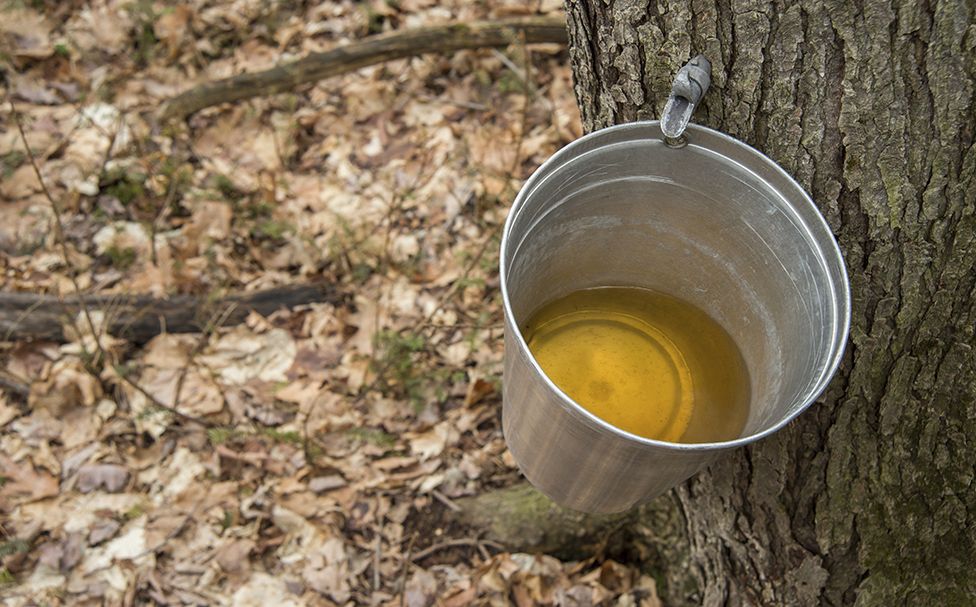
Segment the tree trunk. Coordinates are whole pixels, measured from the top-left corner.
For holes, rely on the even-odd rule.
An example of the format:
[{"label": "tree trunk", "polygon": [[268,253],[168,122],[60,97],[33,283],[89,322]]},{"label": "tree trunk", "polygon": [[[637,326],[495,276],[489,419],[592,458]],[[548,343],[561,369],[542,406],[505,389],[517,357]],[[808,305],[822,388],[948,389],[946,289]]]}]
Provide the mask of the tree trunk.
[{"label": "tree trunk", "polygon": [[677,68],[700,52],[712,61],[712,87],[692,119],[745,141],[776,160],[810,192],[838,238],[849,268],[854,305],[851,340],[843,367],[822,399],[780,433],[717,463],[668,496],[684,524],[680,537],[656,541],[653,521],[646,521],[643,543],[654,555],[676,554],[679,564],[665,573],[669,604],[742,605],[961,605],[976,602],[976,469],[976,364],[974,330],[976,155],[974,133],[976,66],[976,5],[959,0],[942,2],[835,0],[568,0],[570,50],[578,99],[586,129],[659,116]]}]

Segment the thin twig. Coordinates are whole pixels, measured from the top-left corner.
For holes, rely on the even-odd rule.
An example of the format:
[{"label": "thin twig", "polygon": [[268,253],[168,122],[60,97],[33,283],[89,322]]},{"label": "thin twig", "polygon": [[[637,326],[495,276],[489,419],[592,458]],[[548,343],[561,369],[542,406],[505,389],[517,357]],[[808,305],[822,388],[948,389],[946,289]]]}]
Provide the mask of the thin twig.
[{"label": "thin twig", "polygon": [[535,88],[533,83],[529,79],[527,73],[516,65],[507,55],[497,49],[492,49],[493,55],[501,61],[517,78],[522,84],[525,90],[534,92]]},{"label": "thin twig", "polygon": [[[387,225],[387,229],[383,249],[383,258],[382,263],[388,266],[390,265],[388,248],[392,226],[392,221],[395,210],[400,210],[403,199],[399,189],[394,192],[384,221]],[[388,358],[375,372],[374,377],[365,389],[361,389],[352,402],[352,406],[357,406],[371,392],[378,387],[385,378],[387,373],[396,361]],[[430,154],[425,154],[412,183],[402,189],[412,192],[429,183],[436,171],[432,171],[422,183]],[[381,314],[380,304],[378,301],[374,315],[374,328],[378,331]],[[392,288],[392,284],[388,284],[384,296],[380,298],[380,302],[388,298]],[[370,362],[372,367],[375,363],[375,357]]]},{"label": "thin twig", "polygon": [[463,546],[472,547],[486,546],[501,551],[505,550],[504,546],[493,541],[470,538],[459,538],[449,540],[436,544],[432,545],[413,556],[413,562],[417,562],[441,550],[453,547],[459,547]]},{"label": "thin twig", "polygon": [[216,328],[224,323],[236,307],[236,302],[228,306],[220,314],[214,314],[208,322],[194,348],[188,355],[178,378],[173,402],[179,404],[185,380],[190,367],[196,356],[200,354],[206,346],[212,333]]},{"label": "thin twig", "polygon": [[[501,229],[502,225],[498,224],[492,231],[482,244],[463,272],[461,277],[453,282],[446,292],[439,299],[437,304],[426,317],[414,325],[415,330],[419,327],[424,336],[436,326],[432,322],[433,316],[443,308],[447,302],[457,291],[459,286],[470,273],[483,256],[489,244]],[[362,388],[353,400],[351,405],[356,406],[364,400],[368,394],[375,390],[396,361],[388,359],[376,372],[374,378],[366,387]]]},{"label": "thin twig", "polygon": [[[179,169],[177,168],[170,177],[170,181],[167,190],[166,198],[162,205],[158,208],[154,217],[150,225],[150,245],[151,261],[154,266],[158,266],[158,258],[156,244],[156,238],[159,228],[160,221],[171,207],[175,199],[177,187],[179,183]],[[180,167],[180,161],[175,166]]]},{"label": "thin twig", "polygon": [[[48,188],[38,165],[34,154],[29,145],[20,115],[12,100],[8,100],[13,118],[34,173],[45,196],[51,207],[55,222],[55,236],[60,246],[67,270],[68,277],[72,284],[76,295],[82,303],[81,308],[83,315],[87,322],[89,330],[95,339],[95,343],[101,362],[107,363],[108,359],[101,345],[98,331],[82,296],[82,292],[73,268],[59,207]],[[83,340],[80,341],[87,360],[88,356]],[[82,331],[78,331],[79,337]]]},{"label": "thin twig", "polygon": [[35,303],[26,308],[22,313],[15,317],[14,322],[10,325],[4,335],[2,341],[7,342],[11,341],[11,337],[14,329],[18,326],[38,308],[44,303],[39,298]]},{"label": "thin twig", "polygon": [[431,103],[436,103],[446,105],[451,105],[475,111],[486,111],[490,109],[489,105],[475,102],[459,100],[448,98],[442,98],[429,95],[420,94],[415,97],[420,100]]},{"label": "thin twig", "polygon": [[490,559],[490,554],[485,547],[483,543],[478,543],[476,547],[483,560],[486,561]]},{"label": "thin twig", "polygon": [[380,532],[377,529],[374,546],[372,580],[372,589],[374,593],[378,591],[380,587],[381,581],[380,567],[381,561],[382,539]]},{"label": "thin twig", "polygon": [[408,545],[407,551],[402,563],[399,585],[399,592],[400,596],[399,603],[400,607],[404,607],[405,603],[405,591],[406,579],[412,559],[411,558],[414,542],[416,538],[416,534],[412,535]]},{"label": "thin twig", "polygon": [[156,407],[168,411],[184,421],[192,422],[207,428],[217,427],[217,424],[179,411],[176,407],[165,404],[148,391],[126,375],[122,373],[116,374],[125,382],[137,391],[142,394]]},{"label": "thin twig", "polygon": [[455,512],[461,512],[463,509],[445,495],[435,489],[431,491],[431,495],[440,502],[444,505],[451,510]]}]

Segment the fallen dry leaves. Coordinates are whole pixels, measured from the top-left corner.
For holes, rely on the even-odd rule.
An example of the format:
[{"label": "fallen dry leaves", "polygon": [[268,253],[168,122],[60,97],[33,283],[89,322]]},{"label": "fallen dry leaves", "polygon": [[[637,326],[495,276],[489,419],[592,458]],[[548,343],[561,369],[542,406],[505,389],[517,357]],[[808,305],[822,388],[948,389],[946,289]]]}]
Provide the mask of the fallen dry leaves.
[{"label": "fallen dry leaves", "polygon": [[0,13],[0,57],[7,75],[3,98],[13,100],[65,228],[65,248],[55,239],[53,210],[31,166],[7,106],[0,127],[1,262],[5,289],[70,295],[75,286],[98,293],[219,294],[315,280],[333,282],[346,296],[344,305],[310,304],[219,330],[211,328],[226,310],[215,309],[199,335],[162,334],[138,348],[103,331],[112,310],[65,320],[68,343],[3,342],[3,373],[27,389],[0,392],[0,594],[7,604],[326,605],[658,605],[653,581],[614,561],[562,562],[549,556],[505,553],[474,537],[441,547],[443,529],[416,527],[416,513],[433,503],[478,494],[519,478],[498,427],[502,340],[496,253],[505,212],[522,180],[548,155],[581,133],[565,51],[550,47],[474,51],[389,62],[282,95],[209,110],[191,118],[188,129],[155,125],[153,112],[163,100],[198,82],[256,69],[377,32],[436,23],[559,11],[559,1],[470,3],[423,0],[315,3],[311,6],[243,0],[166,3],[95,0],[85,3],[32,3]]}]

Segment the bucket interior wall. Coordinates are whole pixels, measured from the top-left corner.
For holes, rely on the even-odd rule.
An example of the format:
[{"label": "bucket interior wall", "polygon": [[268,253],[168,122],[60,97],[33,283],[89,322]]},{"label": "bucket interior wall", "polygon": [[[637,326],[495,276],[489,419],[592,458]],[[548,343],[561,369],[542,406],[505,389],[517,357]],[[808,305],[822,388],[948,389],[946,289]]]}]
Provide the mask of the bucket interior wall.
[{"label": "bucket interior wall", "polygon": [[577,289],[600,286],[638,286],[662,291],[695,304],[719,322],[738,344],[749,371],[751,386],[750,414],[742,435],[759,433],[804,404],[828,366],[837,314],[827,295],[833,287],[805,223],[777,189],[775,175],[758,174],[706,148],[690,145],[676,151],[655,140],[639,140],[593,149],[554,167],[542,175],[517,209],[502,260],[507,267],[506,284],[516,324],[520,327],[543,304]]}]

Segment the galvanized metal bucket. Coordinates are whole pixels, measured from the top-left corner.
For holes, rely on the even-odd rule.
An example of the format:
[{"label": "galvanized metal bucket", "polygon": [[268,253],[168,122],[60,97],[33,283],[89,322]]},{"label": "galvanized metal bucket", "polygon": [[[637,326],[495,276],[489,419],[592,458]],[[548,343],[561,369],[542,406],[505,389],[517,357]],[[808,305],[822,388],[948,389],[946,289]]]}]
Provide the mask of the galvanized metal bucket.
[{"label": "galvanized metal bucket", "polygon": [[[500,261],[506,332],[502,424],[507,444],[527,479],[558,504],[593,513],[622,511],[649,500],[687,479],[723,452],[746,445],[778,431],[810,405],[824,389],[840,362],[849,330],[850,296],[843,258],[827,224],[803,189],[767,156],[724,134],[701,126],[682,125],[684,141],[666,140],[659,121],[624,124],[591,133],[559,151],[533,174],[516,198],[504,229]],[[522,332],[524,324],[541,305],[575,290],[600,286],[639,286],[674,295],[701,308],[724,327],[739,347],[750,373],[751,400],[749,417],[739,439],[716,443],[682,444],[647,439],[616,428],[587,411],[558,389],[533,358]]]}]

